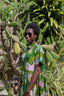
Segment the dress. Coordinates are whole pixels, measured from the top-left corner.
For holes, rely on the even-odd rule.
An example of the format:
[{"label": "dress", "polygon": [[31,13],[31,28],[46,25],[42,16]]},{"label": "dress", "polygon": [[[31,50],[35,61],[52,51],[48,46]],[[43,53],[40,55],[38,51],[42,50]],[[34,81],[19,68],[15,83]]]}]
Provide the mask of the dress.
[{"label": "dress", "polygon": [[36,42],[31,45],[32,46],[27,47],[21,57],[21,64],[22,68],[21,73],[21,87],[20,96],[25,96],[23,95],[26,90],[26,89],[29,84],[34,71],[35,65],[36,64],[42,63],[43,65],[41,68],[41,72],[38,78],[31,91],[30,92],[30,96],[47,96],[46,91],[46,77],[44,73],[45,66],[44,57],[44,52],[41,46],[39,46]]}]

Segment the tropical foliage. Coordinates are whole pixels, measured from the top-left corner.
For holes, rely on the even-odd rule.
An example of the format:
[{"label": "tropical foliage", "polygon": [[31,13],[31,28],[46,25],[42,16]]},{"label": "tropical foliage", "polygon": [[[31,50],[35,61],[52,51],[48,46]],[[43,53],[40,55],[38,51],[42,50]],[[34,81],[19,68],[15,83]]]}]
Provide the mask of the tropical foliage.
[{"label": "tropical foliage", "polygon": [[[22,53],[24,49],[25,48],[27,43],[23,35],[26,25],[30,22],[37,22],[40,27],[40,34],[38,39],[38,43],[43,47],[45,54],[46,70],[45,70],[47,78],[48,92],[48,96],[64,96],[64,68],[63,70],[64,64],[64,1],[60,0],[32,0],[34,1],[28,0],[1,0],[0,7],[0,25],[1,29],[0,36],[1,37],[0,42],[0,49],[2,52],[2,54],[0,56],[3,56],[3,59],[0,58],[0,60],[1,64],[0,69],[4,69],[3,70],[2,72],[3,76],[0,74],[2,76],[1,79],[4,78],[6,82],[7,78],[8,79],[10,83],[11,78],[12,80],[13,75],[12,68],[11,69],[11,64],[14,64],[13,61],[18,63],[17,61],[19,57],[20,53],[19,55],[20,51]],[[9,84],[9,89],[6,90],[9,92],[9,96],[10,96],[10,86]],[[12,61],[11,54],[13,51],[13,56],[12,54],[13,59]],[[19,50],[19,51],[17,50],[18,48]],[[16,46],[17,45],[19,46]]]}]

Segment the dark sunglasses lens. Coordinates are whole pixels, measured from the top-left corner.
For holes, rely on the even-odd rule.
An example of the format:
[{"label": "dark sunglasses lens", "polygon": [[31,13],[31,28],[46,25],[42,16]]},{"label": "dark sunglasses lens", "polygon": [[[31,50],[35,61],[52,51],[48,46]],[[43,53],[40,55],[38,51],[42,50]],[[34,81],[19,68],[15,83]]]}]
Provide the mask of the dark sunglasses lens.
[{"label": "dark sunglasses lens", "polygon": [[15,86],[17,86],[17,83],[15,83]]},{"label": "dark sunglasses lens", "polygon": [[33,36],[32,35],[32,33],[26,33],[24,33],[25,38],[27,35],[28,34],[29,37]]},{"label": "dark sunglasses lens", "polygon": [[33,36],[32,35],[32,33],[28,33],[29,37]]},{"label": "dark sunglasses lens", "polygon": [[25,38],[27,34],[28,33],[24,33]]}]

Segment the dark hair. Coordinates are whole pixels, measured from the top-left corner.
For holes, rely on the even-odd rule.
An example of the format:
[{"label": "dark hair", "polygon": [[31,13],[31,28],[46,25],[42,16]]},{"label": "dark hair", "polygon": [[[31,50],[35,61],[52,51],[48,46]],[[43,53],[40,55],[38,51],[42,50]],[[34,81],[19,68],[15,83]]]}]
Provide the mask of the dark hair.
[{"label": "dark hair", "polygon": [[35,34],[36,35],[37,35],[36,41],[37,41],[40,31],[40,30],[39,26],[35,23],[29,23],[25,29],[25,32],[27,28],[32,28]]}]

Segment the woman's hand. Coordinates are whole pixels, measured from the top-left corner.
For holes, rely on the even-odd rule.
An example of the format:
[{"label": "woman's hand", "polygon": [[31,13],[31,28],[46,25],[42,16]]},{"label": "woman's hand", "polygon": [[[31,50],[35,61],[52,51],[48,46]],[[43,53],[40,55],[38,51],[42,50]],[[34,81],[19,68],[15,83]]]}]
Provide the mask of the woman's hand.
[{"label": "woman's hand", "polygon": [[25,91],[24,96],[30,96],[30,93],[26,92]]}]

